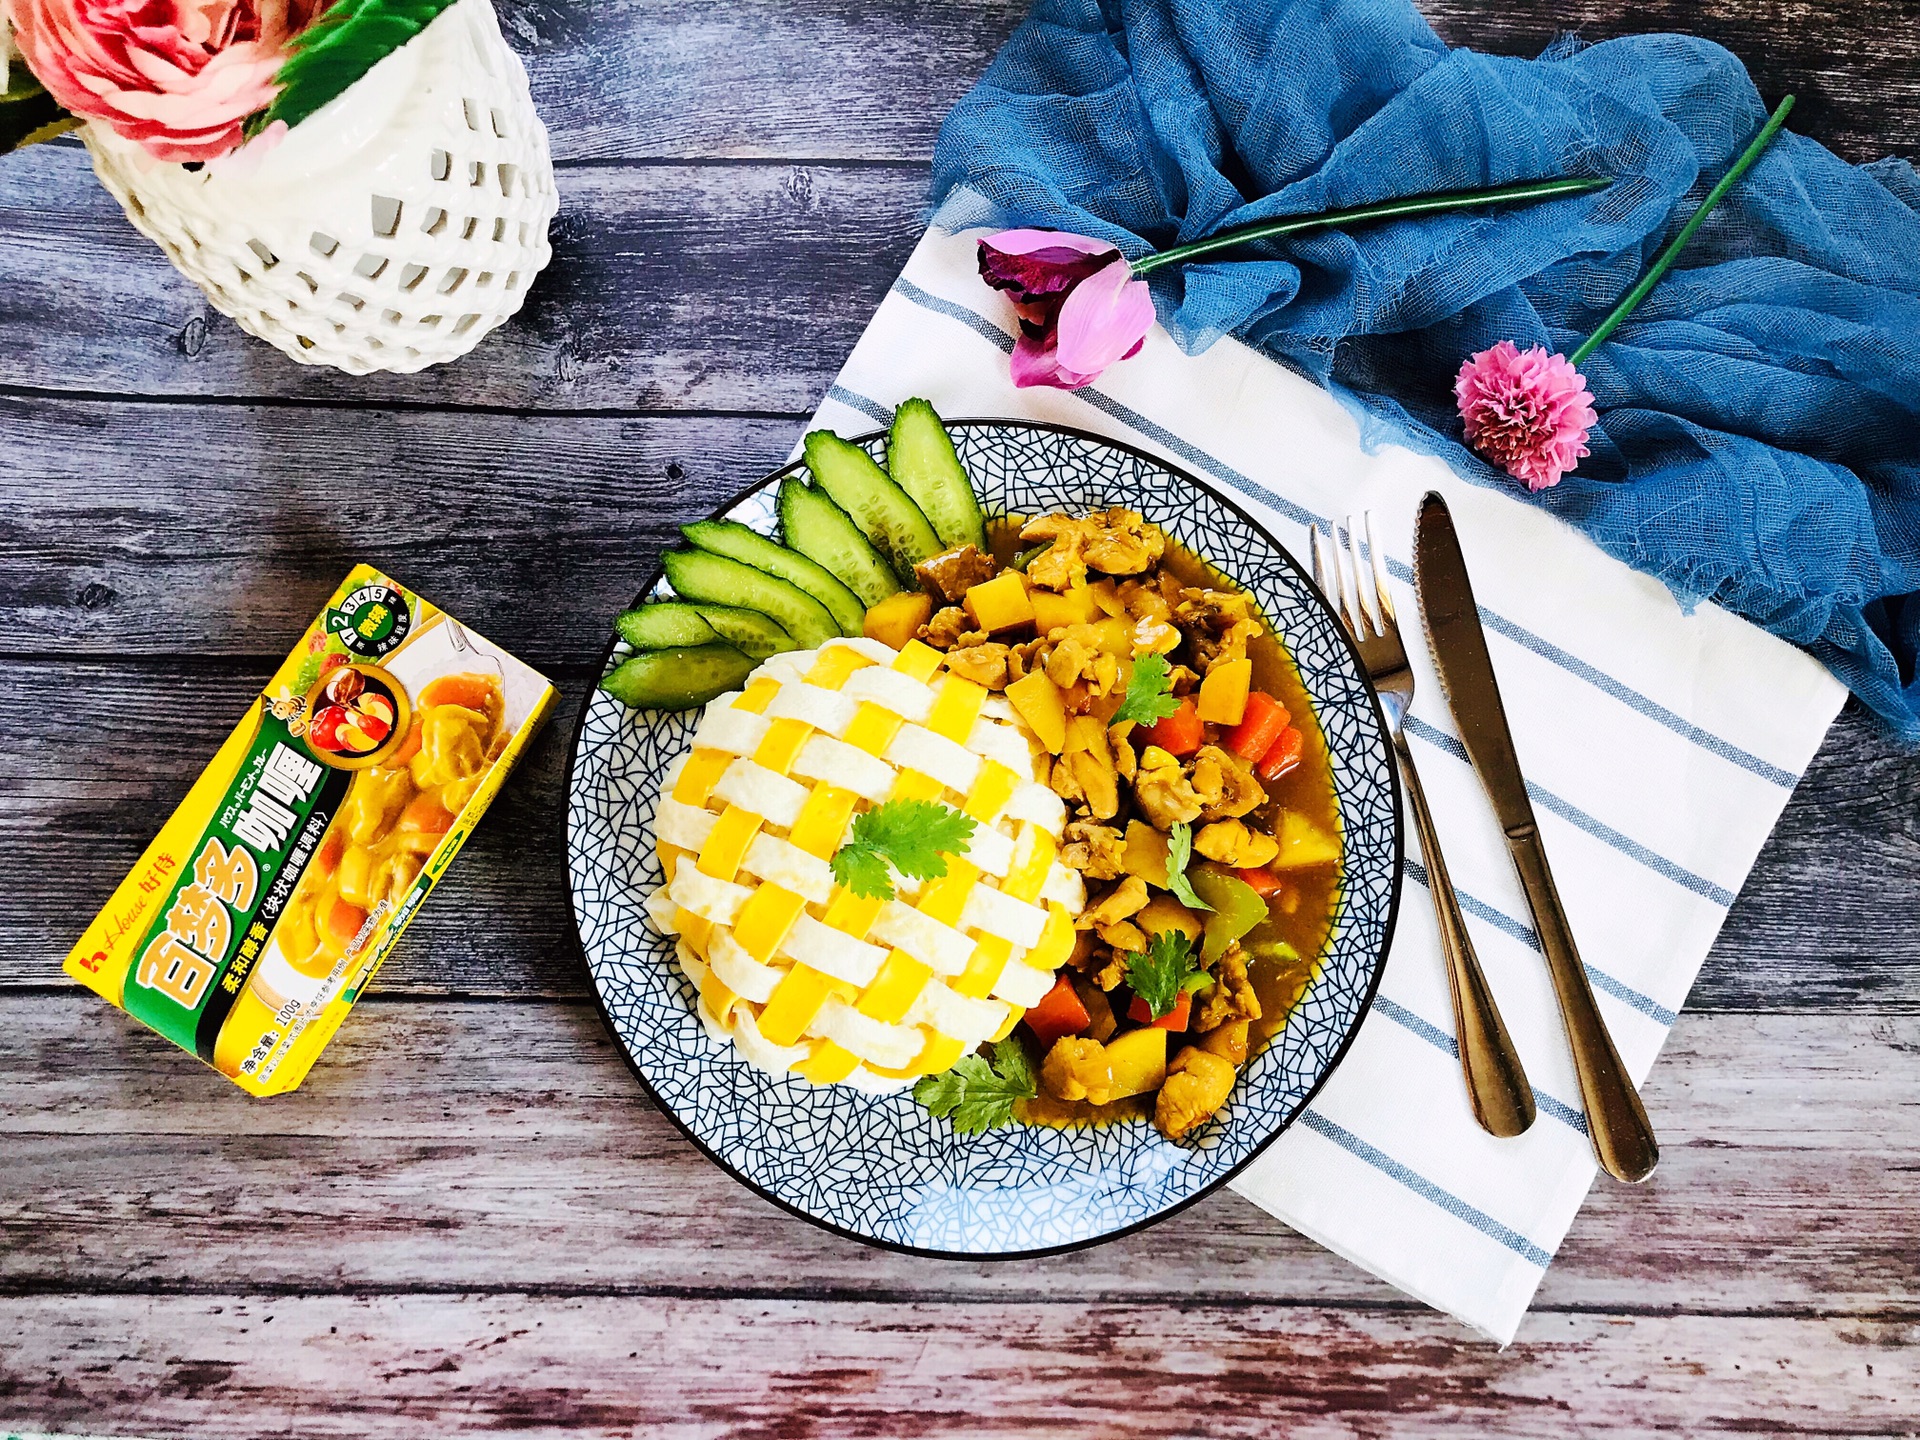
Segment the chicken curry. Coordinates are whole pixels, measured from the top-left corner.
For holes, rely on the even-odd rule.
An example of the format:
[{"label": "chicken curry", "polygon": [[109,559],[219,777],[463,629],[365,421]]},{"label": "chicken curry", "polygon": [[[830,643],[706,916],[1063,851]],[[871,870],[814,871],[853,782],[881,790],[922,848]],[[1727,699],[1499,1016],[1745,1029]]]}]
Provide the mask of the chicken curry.
[{"label": "chicken curry", "polygon": [[1246,1058],[1279,1029],[1305,989],[1330,932],[1338,896],[1339,826],[1326,746],[1293,661],[1245,592],[1134,512],[1116,508],[1081,517],[1058,514],[994,525],[987,550],[956,546],[917,567],[925,598],[912,635],[946,653],[949,670],[1005,695],[1046,750],[1035,765],[1069,812],[1059,851],[1089,891],[1071,958],[1047,998],[1027,1011],[1020,1030],[1038,1066],[1038,1093],[1015,1109],[1024,1122],[1065,1126],[1149,1115],[1167,1137],[1179,1140],[1220,1110]]}]

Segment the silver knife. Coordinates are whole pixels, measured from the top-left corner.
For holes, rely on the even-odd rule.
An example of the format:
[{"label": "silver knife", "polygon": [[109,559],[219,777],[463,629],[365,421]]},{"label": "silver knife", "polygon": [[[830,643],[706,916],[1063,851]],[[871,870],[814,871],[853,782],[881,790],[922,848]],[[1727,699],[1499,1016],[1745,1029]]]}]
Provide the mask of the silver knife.
[{"label": "silver knife", "polygon": [[1463,742],[1500,822],[1531,909],[1563,1016],[1595,1152],[1602,1167],[1617,1179],[1634,1183],[1649,1177],[1658,1162],[1658,1146],[1646,1112],[1624,1069],[1599,1011],[1552,876],[1515,750],[1461,548],[1448,507],[1439,493],[1428,493],[1417,518],[1414,581],[1436,667]]}]

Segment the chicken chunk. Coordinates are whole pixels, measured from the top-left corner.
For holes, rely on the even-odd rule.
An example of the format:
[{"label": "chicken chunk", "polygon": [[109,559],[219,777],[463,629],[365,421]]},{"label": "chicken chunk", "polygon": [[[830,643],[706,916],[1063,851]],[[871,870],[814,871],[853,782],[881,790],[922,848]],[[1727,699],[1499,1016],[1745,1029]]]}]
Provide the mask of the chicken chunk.
[{"label": "chicken chunk", "polygon": [[1030,522],[1021,532],[1022,541],[1051,540],[1047,550],[1033,559],[1026,572],[1031,583],[1042,588],[1064,592],[1085,581],[1089,568],[1108,575],[1138,575],[1152,568],[1164,554],[1165,540],[1158,528],[1146,524],[1139,513],[1117,507],[1079,519],[1059,512]]},{"label": "chicken chunk", "polygon": [[1174,618],[1188,638],[1195,666],[1203,674],[1219,661],[1244,658],[1247,642],[1260,632],[1260,623],[1254,616],[1250,600],[1245,595],[1202,588],[1186,588],[1181,593],[1182,599],[1174,608]]},{"label": "chicken chunk", "polygon": [[984,554],[971,544],[964,544],[943,552],[915,565],[915,574],[924,590],[948,604],[958,604],[970,587],[993,578],[1000,566],[991,555]]},{"label": "chicken chunk", "polygon": [[1149,746],[1140,754],[1134,784],[1135,800],[1143,816],[1155,828],[1164,832],[1170,831],[1175,824],[1191,822],[1199,817],[1204,806],[1176,758],[1158,746]]},{"label": "chicken chunk", "polygon": [[1213,973],[1214,985],[1201,993],[1192,1022],[1194,1030],[1209,1031],[1236,1021],[1261,1019],[1262,1008],[1251,981],[1245,953],[1236,941],[1228,946]]},{"label": "chicken chunk", "polygon": [[947,668],[952,673],[980,684],[991,690],[1002,690],[1009,681],[1008,658],[1011,648],[999,642],[987,642],[954,649],[948,652]]},{"label": "chicken chunk", "polygon": [[1110,826],[1084,821],[1073,821],[1066,824],[1060,856],[1062,863],[1077,871],[1087,880],[1109,880],[1118,878],[1124,871],[1125,842],[1122,832]]},{"label": "chicken chunk", "polygon": [[934,613],[926,625],[921,626],[917,633],[918,638],[934,648],[944,650],[975,645],[986,642],[988,637],[985,632],[975,630],[973,620],[964,609],[958,606],[949,606]]},{"label": "chicken chunk", "polygon": [[1168,1066],[1167,1076],[1156,1099],[1154,1120],[1157,1128],[1170,1140],[1179,1140],[1218,1111],[1230,1093],[1237,1072],[1233,1063],[1221,1056],[1189,1045],[1178,1052]]},{"label": "chicken chunk", "polygon": [[1202,746],[1194,758],[1191,769],[1191,787],[1200,806],[1199,819],[1214,821],[1242,816],[1266,802],[1267,796],[1249,763],[1219,745]]},{"label": "chicken chunk", "polygon": [[1244,1064],[1248,1054],[1250,1024],[1246,1019],[1233,1021],[1200,1035],[1198,1041],[1200,1048],[1226,1059],[1236,1065]]},{"label": "chicken chunk", "polygon": [[1097,901],[1089,905],[1076,922],[1076,927],[1082,930],[1097,929],[1128,919],[1145,907],[1149,898],[1146,882],[1138,876],[1128,875]]},{"label": "chicken chunk", "polygon": [[1199,854],[1236,869],[1251,869],[1264,867],[1278,855],[1278,843],[1272,836],[1251,830],[1241,819],[1226,819],[1206,825],[1193,838],[1193,849]]},{"label": "chicken chunk", "polygon": [[1099,647],[1097,632],[1093,626],[1081,624],[1055,631],[1046,639],[1043,664],[1048,677],[1064,691],[1081,683],[1089,696],[1104,696],[1112,692],[1119,679],[1119,661]]},{"label": "chicken chunk", "polygon": [[1111,1063],[1101,1042],[1089,1038],[1069,1036],[1056,1041],[1043,1062],[1041,1069],[1041,1082],[1050,1094],[1063,1101],[1085,1100],[1094,1105],[1108,1104],[1115,1097]]}]

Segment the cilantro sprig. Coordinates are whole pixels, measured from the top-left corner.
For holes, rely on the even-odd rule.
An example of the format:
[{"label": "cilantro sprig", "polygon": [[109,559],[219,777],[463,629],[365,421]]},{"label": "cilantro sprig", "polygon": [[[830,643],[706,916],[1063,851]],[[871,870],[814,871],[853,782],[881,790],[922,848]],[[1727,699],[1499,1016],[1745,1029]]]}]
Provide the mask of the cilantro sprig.
[{"label": "cilantro sprig", "polygon": [[1186,872],[1191,859],[1192,847],[1191,825],[1182,821],[1174,825],[1169,833],[1167,865],[1168,889],[1187,908],[1210,912],[1214,908],[1198,896],[1187,877]]},{"label": "cilantro sprig", "polygon": [[1183,989],[1200,988],[1190,983],[1198,976],[1192,942],[1185,936],[1173,930],[1153,934],[1146,952],[1129,952],[1126,963],[1126,979],[1135,995],[1144,1000],[1156,1020],[1172,1013]]},{"label": "cilantro sprig", "polygon": [[957,1135],[977,1134],[1013,1122],[1015,1102],[1036,1096],[1037,1085],[1031,1064],[1020,1042],[1010,1037],[991,1046],[991,1061],[977,1054],[964,1057],[946,1072],[923,1079],[914,1088],[912,1097],[937,1118],[950,1118]]},{"label": "cilantro sprig", "polygon": [[1133,664],[1124,701],[1110,723],[1116,724],[1128,721],[1149,726],[1174,714],[1180,703],[1171,693],[1171,670],[1163,655],[1149,653],[1139,657]]},{"label": "cilantro sprig", "polygon": [[893,873],[920,879],[937,879],[948,874],[944,855],[963,852],[975,831],[976,820],[936,801],[897,800],[880,803],[855,819],[850,837],[832,857],[831,866],[836,880],[854,894],[865,898],[890,899],[894,897]]}]

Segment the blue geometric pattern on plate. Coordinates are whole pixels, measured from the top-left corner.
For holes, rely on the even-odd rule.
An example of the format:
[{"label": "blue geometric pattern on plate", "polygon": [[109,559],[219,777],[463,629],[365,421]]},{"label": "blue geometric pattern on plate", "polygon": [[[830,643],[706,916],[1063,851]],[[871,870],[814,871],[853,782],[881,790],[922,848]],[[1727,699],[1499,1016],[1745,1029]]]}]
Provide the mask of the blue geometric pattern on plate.
[{"label": "blue geometric pattern on plate", "polygon": [[[576,921],[600,1004],[632,1067],[671,1118],[710,1157],[767,1198],[834,1231],[889,1247],[957,1257],[1008,1256],[1075,1248],[1136,1229],[1194,1201],[1229,1179],[1292,1121],[1338,1061],[1374,994],[1396,911],[1401,864],[1397,776],[1372,691],[1343,632],[1295,562],[1237,506],[1164,462],[1091,435],[1023,422],[979,421],[952,425],[956,447],[990,517],[1120,505],[1137,510],[1249,589],[1294,656],[1329,745],[1344,842],[1340,902],[1322,967],[1285,1027],[1242,1071],[1225,1110],[1182,1145],[1164,1140],[1146,1120],[1071,1130],[1018,1126],[964,1138],[903,1094],[881,1098],[764,1074],[706,1035],[693,1012],[694,991],[674,960],[672,945],[649,931],[641,900],[662,881],[651,834],[663,768],[689,746],[695,715],[633,711],[595,689],[577,729],[569,786],[569,863]],[[723,513],[771,536],[777,475]],[[882,460],[884,434],[862,442]],[[628,652],[617,644],[607,666]]]}]

